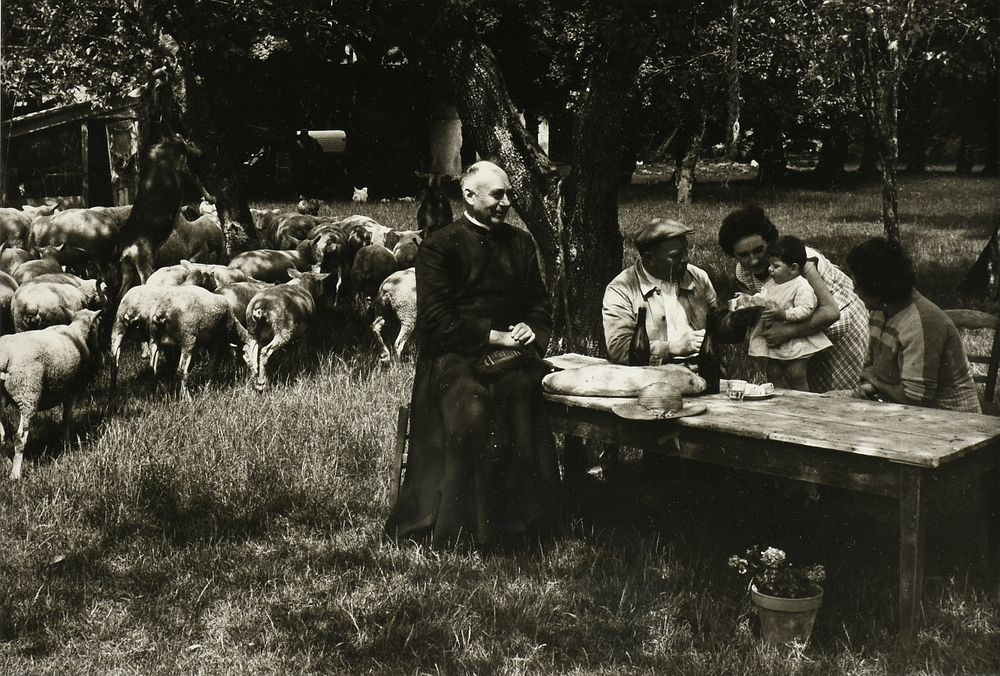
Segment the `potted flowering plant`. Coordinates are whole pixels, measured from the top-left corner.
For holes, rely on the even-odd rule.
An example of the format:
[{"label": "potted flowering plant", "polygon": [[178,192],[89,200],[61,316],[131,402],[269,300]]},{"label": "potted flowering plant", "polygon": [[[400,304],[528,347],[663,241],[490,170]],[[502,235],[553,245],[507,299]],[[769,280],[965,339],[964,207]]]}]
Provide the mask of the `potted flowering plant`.
[{"label": "potted flowering plant", "polygon": [[807,641],[812,629],[816,614],[822,602],[823,590],[819,585],[825,578],[825,571],[822,565],[799,566],[791,564],[784,551],[773,547],[751,547],[744,556],[731,555],[728,565],[741,575],[750,576],[751,599],[757,608],[763,636],[769,642],[782,643],[792,640]]}]

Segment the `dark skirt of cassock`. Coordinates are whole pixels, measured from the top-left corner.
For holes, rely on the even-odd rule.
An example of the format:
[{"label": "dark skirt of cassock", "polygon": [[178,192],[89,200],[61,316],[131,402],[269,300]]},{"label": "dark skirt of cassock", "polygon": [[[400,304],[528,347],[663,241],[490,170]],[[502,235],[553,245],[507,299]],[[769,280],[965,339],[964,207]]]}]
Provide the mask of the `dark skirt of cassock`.
[{"label": "dark skirt of cassock", "polygon": [[418,362],[411,405],[410,442],[406,473],[397,502],[386,524],[387,533],[399,539],[418,538],[431,534],[434,546],[447,545],[470,535],[479,545],[488,546],[507,536],[550,527],[559,518],[559,469],[551,432],[543,411],[540,380],[544,372],[541,362],[486,380],[473,374],[473,358],[452,353]]}]

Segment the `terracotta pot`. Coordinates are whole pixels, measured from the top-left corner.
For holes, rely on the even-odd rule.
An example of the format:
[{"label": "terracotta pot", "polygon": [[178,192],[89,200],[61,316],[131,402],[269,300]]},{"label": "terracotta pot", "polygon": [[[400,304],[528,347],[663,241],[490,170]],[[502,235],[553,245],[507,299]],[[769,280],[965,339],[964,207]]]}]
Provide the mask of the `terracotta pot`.
[{"label": "terracotta pot", "polygon": [[751,599],[757,608],[763,639],[769,643],[785,643],[794,640],[804,643],[809,639],[817,612],[822,603],[823,589],[817,585],[813,585],[813,595],[805,598],[793,598],[775,597],[760,593],[754,585],[751,585]]}]

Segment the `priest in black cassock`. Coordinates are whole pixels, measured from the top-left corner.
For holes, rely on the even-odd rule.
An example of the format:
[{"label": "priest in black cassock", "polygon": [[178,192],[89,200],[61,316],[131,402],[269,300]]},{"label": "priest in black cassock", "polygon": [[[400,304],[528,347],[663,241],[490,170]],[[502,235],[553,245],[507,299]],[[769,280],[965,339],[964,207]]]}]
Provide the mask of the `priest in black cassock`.
[{"label": "priest in black cassock", "polygon": [[[492,162],[479,161],[464,171],[461,183],[466,210],[458,220],[432,233],[423,241],[416,260],[417,322],[421,338],[411,402],[409,453],[404,481],[385,528],[388,535],[399,540],[429,538],[435,547],[466,540],[486,549],[552,525],[558,516],[560,483],[556,452],[544,410],[540,382],[545,370],[542,361],[552,327],[550,302],[540,274],[534,242],[528,234],[504,222],[511,205],[511,185],[505,172]],[[509,362],[490,366],[483,358],[499,350],[509,358],[512,350],[521,351]]]}]

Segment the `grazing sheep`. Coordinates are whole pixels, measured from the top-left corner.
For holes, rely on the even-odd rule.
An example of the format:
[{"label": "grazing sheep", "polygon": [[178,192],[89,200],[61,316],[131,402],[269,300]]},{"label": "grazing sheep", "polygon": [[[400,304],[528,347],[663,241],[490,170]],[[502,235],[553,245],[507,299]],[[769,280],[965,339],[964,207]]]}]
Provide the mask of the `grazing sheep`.
[{"label": "grazing sheep", "polygon": [[280,283],[289,280],[287,269],[293,268],[299,271],[309,271],[314,263],[314,252],[312,240],[302,240],[297,243],[296,247],[293,251],[266,249],[244,252],[234,257],[227,267],[243,271],[248,276],[261,281],[276,282]]},{"label": "grazing sheep", "polygon": [[[380,286],[374,302],[375,306],[376,318],[371,324],[371,328],[382,349],[380,360],[385,363],[401,359],[404,349],[416,326],[416,280],[415,269],[411,267],[391,274]],[[396,319],[399,324],[399,332],[391,350],[384,341],[383,331],[388,321]]]},{"label": "grazing sheep", "polygon": [[319,216],[320,203],[317,199],[300,197],[300,199],[296,206],[296,210],[301,214],[315,216]]},{"label": "grazing sheep", "polygon": [[200,263],[217,264],[225,258],[225,241],[223,232],[216,217],[210,214],[202,215],[190,221],[181,214],[177,217],[174,229],[163,245],[157,249],[155,258],[157,269],[178,264],[183,260]]},{"label": "grazing sheep", "polygon": [[289,269],[288,274],[293,281],[262,290],[254,296],[247,308],[246,321],[248,340],[244,348],[245,360],[250,367],[255,387],[259,392],[265,389],[268,381],[267,364],[274,353],[304,333],[316,314],[316,301],[323,281],[328,275],[324,273],[301,273],[294,269]]},{"label": "grazing sheep", "polygon": [[132,287],[124,294],[119,303],[111,333],[111,377],[112,387],[117,387],[119,366],[123,341],[127,339],[136,341],[144,346],[144,355],[148,357],[152,355],[149,326],[151,317],[159,301],[176,290],[171,286],[146,284]]},{"label": "grazing sheep", "polygon": [[363,248],[358,252],[350,272],[352,288],[359,298],[364,301],[373,298],[381,285],[387,277],[397,270],[397,264],[392,252],[382,245],[373,244]]},{"label": "grazing sheep", "polygon": [[29,287],[34,284],[43,283],[68,284],[80,290],[84,295],[86,309],[101,310],[107,305],[107,287],[102,280],[84,279],[69,273],[47,273],[34,278],[19,286],[23,288]]},{"label": "grazing sheep", "polygon": [[[57,326],[0,337],[0,387],[5,397],[16,405],[20,413],[20,420],[14,441],[14,454],[10,477],[13,481],[20,478],[23,453],[36,411],[49,409],[61,404],[63,408],[64,439],[67,443],[75,398],[91,378],[99,363],[97,311],[81,310],[75,313],[69,326]],[[4,440],[4,427],[0,423],[0,441]]]},{"label": "grazing sheep", "polygon": [[243,281],[250,281],[250,277],[240,270],[223,265],[213,264],[192,263],[183,259],[180,264],[159,269],[153,273],[147,281],[147,285],[160,285],[171,286],[194,285],[213,290],[218,286],[225,284]]},{"label": "grazing sheep", "polygon": [[22,209],[8,208],[0,208],[0,242],[17,247],[27,247],[33,223],[41,218],[49,216],[55,212],[59,205],[51,205],[35,207],[24,205]]},{"label": "grazing sheep", "polygon": [[423,238],[420,230],[411,230],[398,232],[398,240],[392,249],[393,256],[396,260],[398,269],[400,270],[414,266],[417,253]]},{"label": "grazing sheep", "polygon": [[70,323],[77,311],[87,308],[88,303],[91,299],[80,289],[70,284],[46,282],[19,285],[11,298],[11,315],[16,332],[41,329],[50,326]]},{"label": "grazing sheep", "polygon": [[30,244],[37,249],[48,246],[64,246],[59,255],[60,262],[79,270],[87,270],[87,266],[93,265],[97,270],[89,270],[90,274],[97,274],[108,280],[114,279],[115,261],[115,251],[121,231],[132,210],[132,206],[96,207],[80,209],[69,209],[36,221],[31,227]]},{"label": "grazing sheep", "polygon": [[6,273],[0,271],[0,335],[14,332],[13,320],[11,314],[11,303],[13,295],[18,286],[16,280]]},{"label": "grazing sheep", "polygon": [[57,273],[63,272],[63,268],[58,259],[58,255],[62,248],[62,245],[45,247],[39,250],[40,259],[26,261],[17,266],[10,274],[14,277],[18,284],[22,284],[42,274]]},{"label": "grazing sheep", "polygon": [[[331,298],[335,305],[340,295],[341,286],[349,273],[349,266],[346,259],[346,251],[347,235],[337,224],[324,224],[315,228],[310,232],[309,236],[313,246],[313,259],[312,272],[328,272],[335,277],[324,282],[324,297]],[[332,285],[333,293],[327,293]]]},{"label": "grazing sheep", "polygon": [[221,285],[214,292],[226,299],[229,303],[237,320],[245,327],[246,323],[246,311],[250,302],[257,293],[274,285],[270,283],[257,281],[247,281]]},{"label": "grazing sheep", "polygon": [[5,243],[12,246],[22,247],[27,244],[32,222],[32,216],[20,209],[8,208],[0,208],[0,243]]},{"label": "grazing sheep", "polygon": [[203,346],[208,348],[210,357],[208,371],[214,371],[219,356],[233,340],[243,346],[246,342],[246,332],[233,315],[228,301],[224,298],[197,286],[176,287],[158,301],[150,318],[151,359],[155,376],[160,354],[166,347],[179,347],[180,355],[177,371],[181,378],[180,388],[182,396],[187,400],[192,400],[187,384],[191,361],[196,347]]},{"label": "grazing sheep", "polygon": [[311,231],[325,222],[315,216],[298,214],[285,214],[279,221],[273,236],[273,240],[269,248],[284,250],[295,249],[299,241],[309,237]]},{"label": "grazing sheep", "polygon": [[22,263],[32,260],[38,260],[38,256],[34,253],[25,249],[19,247],[9,246],[5,243],[0,243],[0,270],[10,275]]}]

